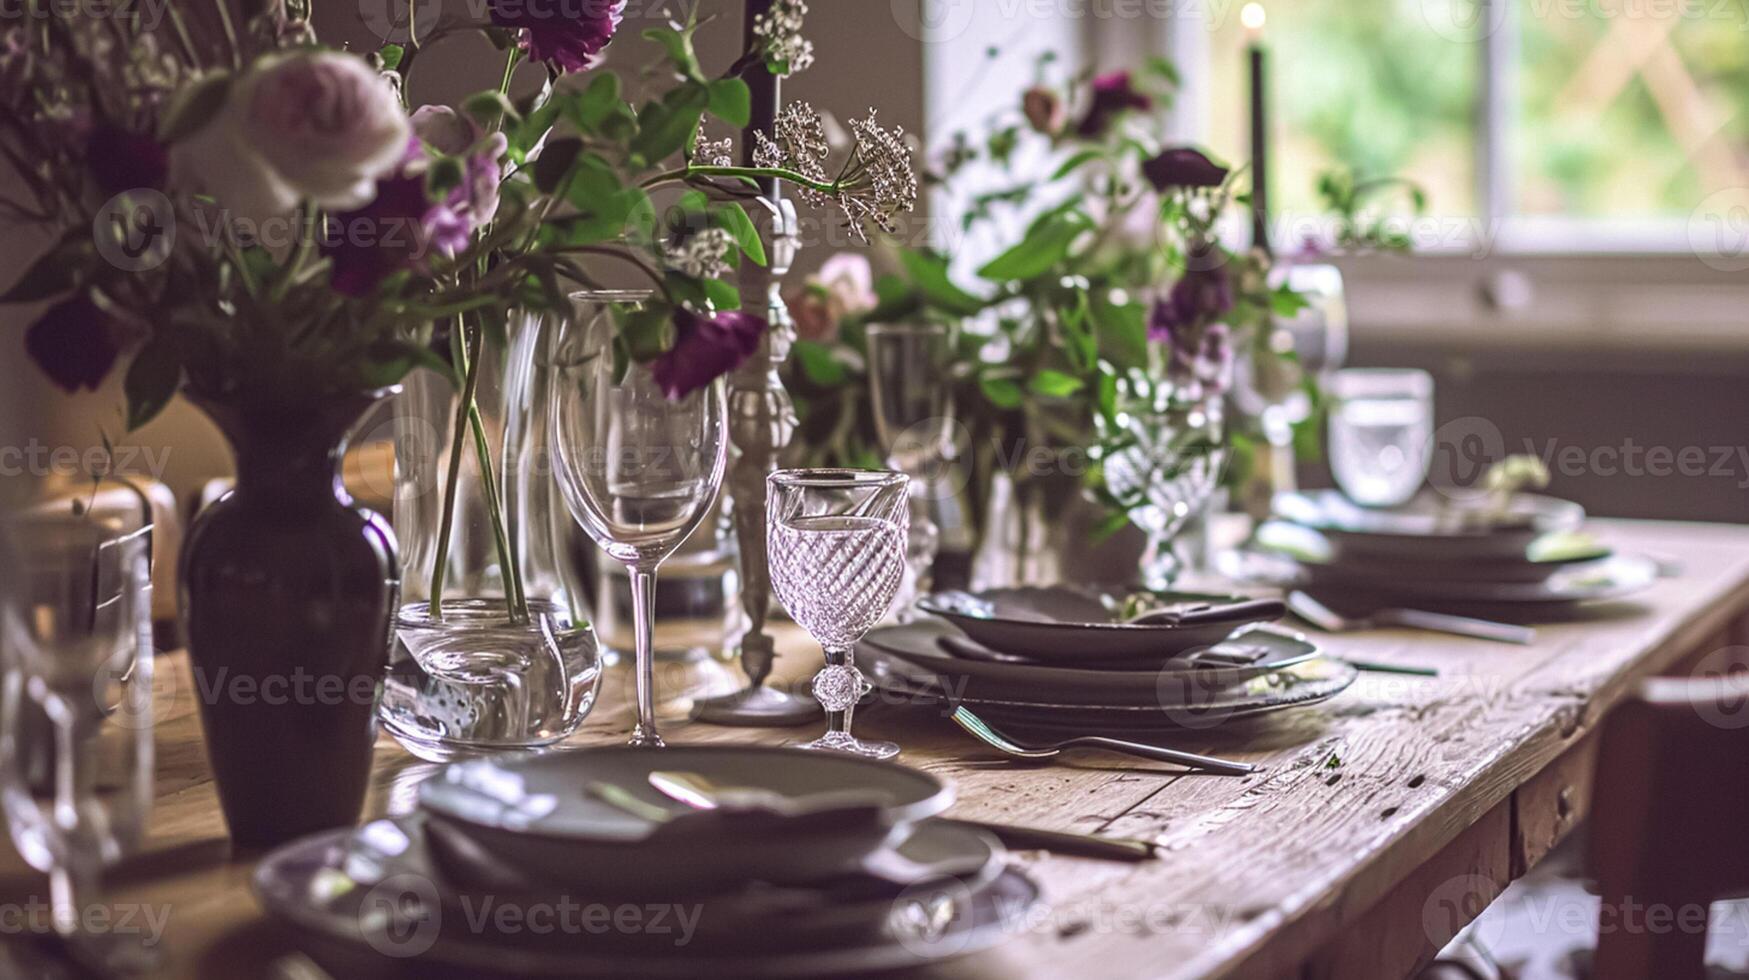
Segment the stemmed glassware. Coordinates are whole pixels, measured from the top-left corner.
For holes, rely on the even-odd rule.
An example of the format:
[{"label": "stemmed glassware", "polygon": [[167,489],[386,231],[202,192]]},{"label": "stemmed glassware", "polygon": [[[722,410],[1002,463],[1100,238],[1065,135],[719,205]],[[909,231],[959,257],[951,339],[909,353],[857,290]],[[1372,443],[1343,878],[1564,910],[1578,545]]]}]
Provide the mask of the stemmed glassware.
[{"label": "stemmed glassware", "polygon": [[554,371],[549,387],[550,437],[557,481],[569,512],[606,553],[627,566],[631,581],[635,635],[637,719],[630,745],[661,747],[654,711],[654,592],[658,565],[677,549],[710,512],[724,479],[727,433],[724,383],[719,379],[676,400],[667,397],[647,367],[631,364],[616,373],[612,316],[596,316],[559,325],[546,351]]},{"label": "stemmed glassware", "polygon": [[870,686],[854,663],[853,645],[887,614],[904,574],[909,506],[908,478],[903,473],[838,469],[779,470],[768,477],[767,532],[773,590],[788,612],[823,647],[827,666],[812,681],[812,692],[828,713],[828,732],[800,748],[836,751],[883,759],[896,755],[900,748],[892,742],[858,740],[850,732],[855,705]]},{"label": "stemmed glassware", "polygon": [[87,907],[99,899],[101,870],[138,844],[153,797],[150,526],[128,532],[91,516],[30,510],[0,525],[0,677],[0,794],[13,843],[28,864],[49,874],[52,923],[75,956],[102,974],[149,969],[156,959],[152,951],[118,932],[89,932],[83,925]]},{"label": "stemmed glassware", "polygon": [[887,452],[887,464],[910,477],[911,510],[906,555],[909,573],[900,597],[901,619],[913,601],[930,590],[930,571],[940,547],[940,533],[929,513],[933,488],[949,456],[954,427],[954,410],[950,372],[954,350],[953,332],[945,325],[924,323],[871,324],[866,330],[869,380],[878,435]]}]

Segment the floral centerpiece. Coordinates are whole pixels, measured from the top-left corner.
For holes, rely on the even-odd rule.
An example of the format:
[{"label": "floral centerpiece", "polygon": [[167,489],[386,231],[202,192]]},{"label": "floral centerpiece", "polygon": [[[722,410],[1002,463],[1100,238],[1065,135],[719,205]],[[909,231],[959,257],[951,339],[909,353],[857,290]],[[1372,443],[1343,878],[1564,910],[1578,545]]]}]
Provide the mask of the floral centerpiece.
[{"label": "floral centerpiece", "polygon": [[[538,18],[529,5],[490,0],[485,21],[411,25],[409,42],[364,55],[319,47],[298,0],[167,4],[160,24],[138,13],[100,17],[41,0],[26,0],[27,16],[0,35],[0,155],[21,180],[22,194],[0,198],[0,217],[48,231],[54,242],[0,300],[49,304],[25,329],[25,350],[50,379],[66,390],[92,389],[119,370],[131,427],[150,421],[180,390],[220,421],[238,454],[239,489],[193,528],[184,558],[188,638],[198,668],[256,675],[299,667],[352,680],[380,677],[396,572],[392,537],[378,519],[336,496],[333,467],[346,430],[376,393],[421,365],[450,375],[468,403],[486,344],[501,344],[513,311],[567,315],[571,289],[599,285],[606,265],[626,266],[650,282],[651,298],[620,318],[613,352],[619,370],[650,370],[671,397],[681,397],[733,369],[756,345],[766,321],[742,307],[731,269],[766,257],[744,205],[760,179],[789,181],[809,200],[841,209],[853,230],[887,222],[915,201],[903,140],[870,117],[854,125],[855,146],[835,165],[808,108],[795,106],[746,167],[700,133],[706,118],[737,129],[750,121],[749,71],[787,72],[812,58],[798,33],[805,4],[777,3],[729,72],[709,77],[695,55],[696,9],[641,32],[663,65],[637,105],[599,60],[622,26],[625,0],[600,0]],[[355,817],[369,761],[369,698],[246,711],[224,698],[203,706],[226,813],[238,838],[265,841]],[[427,44],[454,31],[484,31],[502,51],[504,84],[455,106],[415,106],[408,95]],[[261,771],[257,741],[292,734],[312,744],[280,746],[287,766]],[[512,99],[512,78],[530,64],[544,81],[532,95]],[[512,615],[522,611],[514,584],[506,592]]]}]

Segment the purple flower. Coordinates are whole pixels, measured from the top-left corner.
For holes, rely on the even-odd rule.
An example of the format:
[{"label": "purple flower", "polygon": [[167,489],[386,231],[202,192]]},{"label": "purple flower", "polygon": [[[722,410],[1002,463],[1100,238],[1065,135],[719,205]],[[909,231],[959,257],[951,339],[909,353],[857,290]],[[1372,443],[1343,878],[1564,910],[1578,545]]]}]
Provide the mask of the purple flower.
[{"label": "purple flower", "polygon": [[376,181],[376,196],[361,209],[330,216],[321,239],[321,252],[333,262],[331,285],[339,293],[359,297],[372,291],[383,279],[403,269],[420,268],[433,251],[450,257],[467,246],[472,229],[468,217],[457,212],[449,201],[435,202],[427,195],[424,150],[416,137],[410,141],[404,163],[398,174]]},{"label": "purple flower", "polygon": [[524,45],[531,57],[567,72],[587,70],[598,62],[602,49],[611,41],[622,17],[625,0],[571,0],[543,3],[526,0],[490,0],[491,19],[498,27],[526,30]]},{"label": "purple flower", "polygon": [[82,387],[96,390],[113,367],[119,354],[112,318],[82,292],[51,306],[25,333],[25,350],[41,371],[57,386],[71,394]]},{"label": "purple flower", "polygon": [[768,326],[764,319],[744,312],[725,312],[706,318],[683,307],[676,309],[673,319],[677,333],[675,345],[652,363],[652,372],[657,383],[668,398],[678,400],[732,371],[756,350]]},{"label": "purple flower", "polygon": [[1219,166],[1198,150],[1187,146],[1168,149],[1141,164],[1143,173],[1155,190],[1164,191],[1170,188],[1218,188],[1228,176],[1228,168]]},{"label": "purple flower", "polygon": [[427,105],[415,111],[411,118],[414,133],[428,146],[442,154],[463,159],[464,175],[462,183],[451,192],[446,203],[459,215],[464,215],[476,229],[489,222],[495,214],[499,203],[499,186],[502,176],[499,161],[507,146],[507,138],[501,133],[486,134],[479,124],[447,107]]},{"label": "purple flower", "polygon": [[1153,102],[1149,96],[1133,89],[1130,72],[1116,71],[1094,77],[1092,81],[1092,99],[1086,114],[1077,126],[1077,133],[1082,137],[1095,139],[1103,136],[1114,119],[1124,112],[1131,110],[1145,111],[1152,108]]},{"label": "purple flower", "polygon": [[1225,264],[1195,261],[1194,257],[1187,272],[1169,291],[1167,296],[1156,301],[1151,312],[1149,322],[1149,337],[1153,340],[1175,344],[1183,330],[1215,321],[1230,311],[1233,305],[1233,293]]},{"label": "purple flower", "polygon": [[86,150],[88,163],[94,180],[101,193],[110,197],[130,190],[145,189],[162,190],[166,184],[169,168],[168,148],[150,136],[130,131],[108,123],[102,123],[93,128],[87,140]]}]

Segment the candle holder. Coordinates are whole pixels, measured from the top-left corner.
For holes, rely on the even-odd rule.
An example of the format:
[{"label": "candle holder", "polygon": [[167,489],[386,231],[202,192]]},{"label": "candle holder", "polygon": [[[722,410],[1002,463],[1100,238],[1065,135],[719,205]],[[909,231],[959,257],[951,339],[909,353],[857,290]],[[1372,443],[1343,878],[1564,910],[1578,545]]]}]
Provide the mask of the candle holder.
[{"label": "candle holder", "polygon": [[745,261],[740,268],[739,286],[746,303],[764,295],[769,328],[758,350],[730,375],[729,404],[730,437],[735,453],[726,479],[740,562],[741,603],[748,623],[736,646],[750,686],[732,694],[694,702],[693,718],[712,724],[755,727],[800,725],[815,722],[823,714],[818,702],[765,686],[777,655],[773,639],[766,629],[773,601],[766,542],[766,475],[777,468],[778,454],[787,446],[798,424],[792,403],[778,373],[795,339],[794,325],[781,294],[781,279],[788,271],[798,245],[798,223],[792,202],[761,198],[747,202],[752,216],[767,244],[768,267]]}]

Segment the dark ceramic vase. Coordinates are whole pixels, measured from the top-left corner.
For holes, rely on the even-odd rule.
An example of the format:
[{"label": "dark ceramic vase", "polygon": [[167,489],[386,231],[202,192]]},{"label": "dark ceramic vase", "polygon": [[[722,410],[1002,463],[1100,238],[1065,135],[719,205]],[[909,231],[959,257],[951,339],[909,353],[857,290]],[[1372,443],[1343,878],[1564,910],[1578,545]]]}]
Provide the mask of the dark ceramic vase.
[{"label": "dark ceramic vase", "polygon": [[374,739],[374,709],[387,659],[393,613],[398,600],[399,566],[393,534],[383,518],[355,504],[340,484],[339,466],[349,428],[387,390],[305,402],[193,399],[225,432],[236,458],[236,488],[196,516],[181,561],[182,613],[209,758],[232,839],[242,847],[259,847],[358,821],[368,784]]}]

